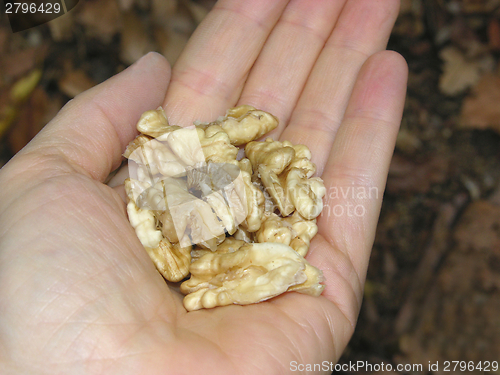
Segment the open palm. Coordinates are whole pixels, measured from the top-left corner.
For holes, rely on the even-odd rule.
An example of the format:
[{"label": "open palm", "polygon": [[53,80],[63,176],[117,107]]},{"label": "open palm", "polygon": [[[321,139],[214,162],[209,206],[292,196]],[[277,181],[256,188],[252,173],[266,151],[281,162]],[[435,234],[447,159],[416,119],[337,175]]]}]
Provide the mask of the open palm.
[{"label": "open palm", "polygon": [[[401,116],[406,82],[406,65],[399,55],[384,50],[398,10],[399,0],[220,0],[197,30],[171,73],[165,59],[152,53],[116,77],[84,93],[66,105],[52,122],[0,171],[0,373],[43,374],[285,374],[301,365],[338,360],[353,331],[361,302],[364,280],[389,165]],[[319,233],[312,242],[308,260],[323,271],[327,281],[324,294],[318,298],[291,292],[264,303],[246,306],[230,306],[187,313],[182,305],[182,296],[169,288],[153,265],[127,220],[124,202],[117,192],[102,183],[110,171],[118,166],[125,146],[136,135],[134,125],[142,112],[163,104],[171,124],[190,125],[194,120],[211,121],[236,104],[250,104],[278,116],[281,124],[271,135],[309,146],[327,188],[325,209],[318,221]]]}]

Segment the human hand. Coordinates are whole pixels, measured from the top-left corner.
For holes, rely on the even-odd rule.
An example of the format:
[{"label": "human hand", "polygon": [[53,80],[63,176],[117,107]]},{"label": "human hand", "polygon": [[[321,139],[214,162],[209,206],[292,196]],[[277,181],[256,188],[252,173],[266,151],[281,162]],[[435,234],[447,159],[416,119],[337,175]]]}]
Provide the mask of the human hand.
[{"label": "human hand", "polygon": [[[400,55],[383,51],[399,9],[397,0],[274,0],[220,0],[196,31],[170,75],[168,64],[159,56],[152,53],[122,73],[70,101],[46,128],[0,171],[0,373],[43,374],[103,373],[110,374],[274,374],[291,372],[291,362],[311,364],[338,360],[353,331],[362,298],[365,276],[387,174],[405,98],[406,65]],[[134,126],[142,112],[163,103],[171,124],[190,125],[193,120],[210,121],[235,104],[249,104],[277,115],[281,123],[272,136],[308,145],[327,188],[325,210],[318,220],[319,233],[312,242],[308,260],[323,271],[327,281],[323,295],[318,298],[291,292],[266,302],[247,306],[231,306],[187,313],[182,305],[182,296],[168,288],[141,245],[127,219],[124,204],[118,193],[101,182],[119,165],[124,147],[136,134]],[[375,188],[378,194],[369,198],[328,192]],[[348,215],[347,209],[362,205],[363,215]],[[333,207],[344,207],[344,214],[332,211]]]}]

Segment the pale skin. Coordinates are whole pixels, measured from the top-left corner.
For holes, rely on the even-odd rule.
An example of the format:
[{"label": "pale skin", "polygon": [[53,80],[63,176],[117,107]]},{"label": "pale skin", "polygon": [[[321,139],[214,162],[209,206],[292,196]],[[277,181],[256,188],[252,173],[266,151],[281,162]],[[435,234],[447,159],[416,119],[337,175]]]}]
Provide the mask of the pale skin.
[{"label": "pale skin", "polygon": [[[399,0],[220,0],[198,29],[172,71],[164,58],[152,53],[122,73],[70,101],[44,130],[0,171],[0,374],[289,374],[290,362],[317,363],[338,360],[353,332],[363,295],[363,286],[381,204],[381,200],[404,104],[407,70],[405,61],[397,53],[384,51],[398,10]],[[172,124],[189,125],[194,120],[209,121],[224,113],[227,108],[239,104],[249,104],[277,115],[281,122],[273,137],[308,145],[327,188],[376,188],[379,194],[366,200],[352,195],[326,198],[326,207],[364,205],[364,216],[324,214],[318,219],[319,233],[314,239],[307,260],[324,271],[327,287],[320,298],[290,292],[267,302],[246,306],[231,306],[187,313],[182,305],[182,296],[170,289],[153,265],[128,222],[122,197],[102,182],[120,164],[125,146],[137,135],[134,126],[142,112],[162,104]]]}]

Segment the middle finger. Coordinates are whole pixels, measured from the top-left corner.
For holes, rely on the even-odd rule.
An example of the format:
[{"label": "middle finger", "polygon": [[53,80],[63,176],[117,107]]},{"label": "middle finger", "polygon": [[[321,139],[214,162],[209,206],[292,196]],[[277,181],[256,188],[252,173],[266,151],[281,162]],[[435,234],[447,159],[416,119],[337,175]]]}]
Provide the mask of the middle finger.
[{"label": "middle finger", "polygon": [[249,71],[260,52],[268,36],[289,0],[219,0],[197,29],[172,70],[172,77],[164,103],[164,108],[170,123],[178,125],[192,125],[193,120],[211,121],[223,114],[228,107],[236,103]]},{"label": "middle finger", "polygon": [[282,16],[269,37],[246,82],[239,104],[249,104],[255,107],[269,112],[278,117],[280,121],[279,127],[265,137],[279,135],[283,129],[298,99],[310,72],[325,43],[332,31],[345,1],[319,0],[292,0],[287,6]]}]

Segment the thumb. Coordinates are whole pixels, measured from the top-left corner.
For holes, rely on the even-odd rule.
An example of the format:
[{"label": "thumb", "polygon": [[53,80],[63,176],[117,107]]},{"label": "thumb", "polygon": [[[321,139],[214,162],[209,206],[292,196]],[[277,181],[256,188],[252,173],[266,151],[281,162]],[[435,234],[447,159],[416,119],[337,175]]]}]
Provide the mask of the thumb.
[{"label": "thumb", "polygon": [[127,69],[97,86],[79,95],[65,105],[56,117],[21,151],[21,155],[35,153],[39,155],[63,157],[68,163],[87,173],[94,179],[103,181],[110,172],[119,165],[122,153],[127,143],[131,141],[136,134],[135,126],[141,114],[146,110],[156,108],[163,102],[170,77],[170,68],[166,59],[156,53],[149,53]]}]

